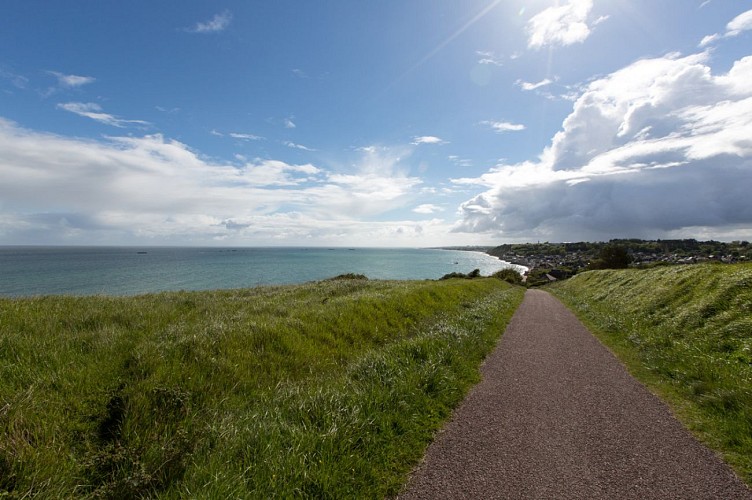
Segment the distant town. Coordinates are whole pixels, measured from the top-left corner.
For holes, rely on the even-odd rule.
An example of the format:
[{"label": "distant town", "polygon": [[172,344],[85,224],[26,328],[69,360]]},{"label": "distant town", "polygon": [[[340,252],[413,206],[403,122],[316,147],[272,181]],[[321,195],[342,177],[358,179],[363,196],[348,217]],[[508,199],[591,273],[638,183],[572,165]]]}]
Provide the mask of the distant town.
[{"label": "distant town", "polygon": [[482,251],[510,263],[528,267],[528,278],[553,280],[566,278],[585,270],[592,269],[606,247],[623,249],[627,254],[630,267],[649,267],[658,265],[689,264],[712,261],[726,263],[752,262],[752,245],[747,241],[722,242],[714,241],[700,241],[693,239],[668,240],[615,239],[608,242],[540,243],[505,244],[494,247],[468,246],[464,247],[449,247],[456,250]]}]

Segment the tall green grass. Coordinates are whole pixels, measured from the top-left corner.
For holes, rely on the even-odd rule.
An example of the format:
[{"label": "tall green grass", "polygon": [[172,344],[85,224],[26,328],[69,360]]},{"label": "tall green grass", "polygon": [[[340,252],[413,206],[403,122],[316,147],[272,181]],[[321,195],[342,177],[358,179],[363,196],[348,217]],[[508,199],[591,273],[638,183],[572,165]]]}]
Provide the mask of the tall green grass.
[{"label": "tall green grass", "polygon": [[752,486],[752,264],[708,265],[660,267],[644,270],[598,271],[585,273],[549,288],[578,314],[628,366],[632,373],[669,401],[678,417],[707,444],[720,452],[745,480]]},{"label": "tall green grass", "polygon": [[378,498],[396,493],[437,429],[478,377],[477,367],[495,343],[522,298],[523,290],[495,279],[401,282],[370,281],[350,279],[291,286],[215,292],[181,292],[129,297],[47,297],[0,300],[0,498],[48,497],[119,498],[259,498],[300,496]]}]

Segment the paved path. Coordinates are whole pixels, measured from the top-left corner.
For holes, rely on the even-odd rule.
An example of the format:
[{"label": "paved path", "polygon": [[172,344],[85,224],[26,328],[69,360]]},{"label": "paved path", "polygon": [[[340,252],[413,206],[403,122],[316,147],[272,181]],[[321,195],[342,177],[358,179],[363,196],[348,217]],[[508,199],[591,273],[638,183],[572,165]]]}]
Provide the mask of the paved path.
[{"label": "paved path", "polygon": [[531,289],[510,323],[497,349],[490,355],[482,369],[483,380],[469,394],[452,419],[429,448],[424,462],[415,472],[400,498],[519,498],[564,499],[673,498],[752,499],[752,494],[722,461],[690,435],[673,416],[665,404],[642,387],[560,302],[545,292]]}]

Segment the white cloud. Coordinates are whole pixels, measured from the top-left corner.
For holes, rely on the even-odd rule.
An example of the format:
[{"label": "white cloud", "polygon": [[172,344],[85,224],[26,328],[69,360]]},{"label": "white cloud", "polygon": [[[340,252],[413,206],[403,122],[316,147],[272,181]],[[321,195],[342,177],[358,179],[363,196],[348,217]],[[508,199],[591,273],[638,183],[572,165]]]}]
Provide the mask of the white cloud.
[{"label": "white cloud", "polygon": [[748,83],[752,74],[752,56],[741,58],[727,74],[714,75],[706,63],[707,53],[681,57],[674,55],[639,61],[589,84],[574,105],[573,111],[564,121],[561,129],[537,160],[514,164],[501,164],[478,178],[455,179],[456,184],[484,186],[486,191],[461,205],[463,219],[455,230],[556,240],[605,239],[618,236],[657,237],[717,231],[729,233],[731,228],[745,228],[734,234],[745,240],[752,232],[752,208],[747,191],[752,182],[752,90]]},{"label": "white cloud", "polygon": [[58,103],[57,108],[85,117],[89,118],[104,124],[122,128],[133,125],[145,126],[150,124],[148,122],[139,120],[130,120],[122,119],[110,114],[103,112],[101,106],[95,103],[90,103],[70,102],[68,103]]},{"label": "white cloud", "polygon": [[96,79],[88,76],[70,75],[65,74],[55,71],[47,71],[47,73],[54,76],[57,80],[57,86],[50,87],[45,91],[41,91],[40,93],[43,97],[47,98],[62,90],[76,89],[83,86],[94,82]]},{"label": "white cloud", "polygon": [[232,19],[232,15],[229,11],[225,11],[217,14],[210,20],[205,22],[199,22],[192,28],[187,29],[188,32],[195,33],[217,33],[225,30],[229,25]]},{"label": "white cloud", "polygon": [[72,75],[68,75],[55,71],[49,71],[48,73],[56,77],[60,86],[66,88],[74,88],[82,86],[88,84],[93,83],[96,79],[92,77],[86,76]]},{"label": "white cloud", "polygon": [[281,161],[273,160],[259,160],[254,163],[247,163],[241,170],[243,180],[248,182],[256,186],[292,186],[314,181],[318,179],[317,175],[323,173],[320,169],[310,164],[298,165],[291,165]]},{"label": "white cloud", "polygon": [[244,133],[231,132],[227,134],[233,138],[243,140],[249,140],[254,141],[265,140],[265,138],[257,135]]},{"label": "white cloud", "polygon": [[422,246],[440,246],[450,244],[460,245],[475,244],[489,244],[483,238],[464,235],[447,236],[450,226],[442,219],[420,220],[406,220],[367,222],[345,219],[333,221],[325,221],[300,212],[289,212],[281,214],[261,215],[223,220],[218,229],[218,234],[221,230],[223,245],[228,241],[246,241],[251,237],[257,244],[272,245],[289,245],[291,241],[301,245],[361,246],[366,242],[371,246]]},{"label": "white cloud", "polygon": [[456,155],[451,155],[447,157],[451,162],[460,167],[469,167],[473,165],[472,159],[468,159],[462,158]]},{"label": "white cloud", "polygon": [[490,51],[476,51],[476,54],[481,57],[478,60],[478,64],[487,65],[503,66],[502,61],[496,56],[494,52]]},{"label": "white cloud", "polygon": [[727,31],[725,35],[727,37],[740,35],[739,34],[744,31],[752,30],[752,10],[748,10],[734,18],[734,19],[727,24]]},{"label": "white cloud", "polygon": [[[583,42],[591,33],[588,23],[588,17],[593,6],[592,0],[569,0],[562,4],[548,8],[532,17],[528,22],[526,27],[528,36],[528,47],[537,49],[547,46],[564,46]],[[601,22],[605,18],[598,18],[597,23]]]},{"label": "white cloud", "polygon": [[368,151],[362,151],[354,167],[354,171],[340,172],[333,172],[328,175],[329,184],[313,190],[317,193],[326,194],[328,200],[326,209],[329,216],[346,214],[357,216],[393,211],[412,202],[416,190],[422,183],[421,179],[407,175],[411,167],[407,164],[413,148],[405,147],[388,147],[380,146]]},{"label": "white cloud", "polygon": [[285,128],[292,129],[296,128],[296,124],[293,122],[291,118],[285,118],[283,121]]},{"label": "white cloud", "polygon": [[713,34],[713,35],[704,36],[699,45],[700,47],[704,47],[722,38],[721,35],[717,34]]},{"label": "white cloud", "polygon": [[155,110],[156,109],[161,112],[171,114],[177,113],[181,111],[182,110],[178,107],[168,108],[170,109],[160,106],[155,106]]},{"label": "white cloud", "polygon": [[742,32],[752,30],[752,10],[748,10],[738,15],[727,24],[726,28],[726,32],[722,35],[718,33],[706,36],[702,39],[699,45],[700,47],[704,47],[721,39],[734,37],[740,35]]},{"label": "white cloud", "polygon": [[429,144],[438,145],[447,144],[447,142],[438,137],[434,136],[418,136],[413,138],[412,144],[418,146],[416,145]]},{"label": "white cloud", "polygon": [[604,15],[599,17],[592,22],[592,26],[596,26],[604,22],[610,18],[610,16],[606,15]]},{"label": "white cloud", "polygon": [[490,127],[494,130],[499,133],[519,131],[525,130],[526,127],[522,124],[517,124],[509,122],[501,121],[483,121],[480,125],[485,125]]},{"label": "white cloud", "polygon": [[316,151],[316,149],[310,148],[303,145],[299,144],[289,141],[284,141],[283,144],[288,147],[290,148],[297,149],[305,151],[314,152]]},{"label": "white cloud", "polygon": [[[354,167],[334,172],[312,164],[293,164],[271,159],[244,161],[238,165],[208,160],[178,141],[170,140],[158,134],[139,137],[111,137],[96,142],[28,131],[0,118],[0,199],[4,200],[0,212],[0,238],[4,241],[58,243],[126,243],[143,242],[166,243],[204,243],[216,240],[251,243],[304,244],[311,241],[355,244],[359,241],[390,241],[385,237],[399,228],[397,222],[370,222],[380,214],[411,205],[419,191],[421,180],[406,174],[408,166],[403,164],[411,152],[403,148],[381,148],[360,154]],[[437,237],[440,227],[446,232],[446,224],[399,222],[399,227],[418,226]],[[418,235],[403,234],[402,244],[417,244]],[[380,234],[382,239],[370,240]]]},{"label": "white cloud", "polygon": [[515,83],[520,86],[521,90],[529,91],[537,89],[552,84],[553,80],[547,78],[537,82],[526,82],[522,80],[517,80]]},{"label": "white cloud", "polygon": [[433,204],[423,204],[414,208],[413,211],[414,213],[423,214],[431,214],[445,210],[441,207]]},{"label": "white cloud", "polygon": [[10,71],[4,69],[0,65],[0,78],[7,80],[15,87],[19,89],[25,89],[29,82],[28,78]]}]

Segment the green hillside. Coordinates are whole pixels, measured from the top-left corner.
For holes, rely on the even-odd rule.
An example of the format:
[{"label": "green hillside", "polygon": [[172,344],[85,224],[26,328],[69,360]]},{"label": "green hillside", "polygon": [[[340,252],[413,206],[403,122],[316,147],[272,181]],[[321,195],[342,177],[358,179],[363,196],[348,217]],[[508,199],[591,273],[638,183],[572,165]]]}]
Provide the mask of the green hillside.
[{"label": "green hillside", "polygon": [[752,484],[752,264],[725,265],[705,264],[703,265],[661,267],[645,270],[591,271],[547,288],[564,301],[627,365],[631,372],[670,403],[678,417],[708,445],[721,452],[748,484]]},{"label": "green hillside", "polygon": [[0,301],[0,498],[135,498],[144,496],[196,498],[265,498],[276,496],[382,497],[396,493],[433,435],[478,376],[477,366],[495,344],[525,291],[496,279],[396,282],[344,279],[294,286],[230,291],[167,293],[126,298],[90,297],[81,298],[49,297]]}]

